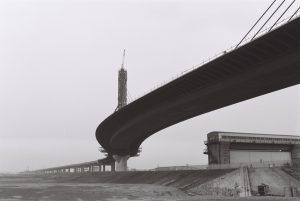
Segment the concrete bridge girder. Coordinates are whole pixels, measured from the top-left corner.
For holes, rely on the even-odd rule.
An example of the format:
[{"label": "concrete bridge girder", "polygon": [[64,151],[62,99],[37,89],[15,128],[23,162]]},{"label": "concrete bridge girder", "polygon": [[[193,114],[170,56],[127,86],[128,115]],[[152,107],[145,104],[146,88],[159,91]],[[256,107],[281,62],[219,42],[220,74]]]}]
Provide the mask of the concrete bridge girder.
[{"label": "concrete bridge girder", "polygon": [[134,155],[143,141],[153,134],[163,129],[190,118],[203,114],[237,103],[285,88],[296,85],[300,83],[300,71],[299,67],[300,63],[300,18],[296,18],[288,23],[258,38],[247,44],[227,53],[208,63],[178,78],[134,101],[115,112],[104,120],[98,127],[96,131],[96,137],[100,145],[111,155]]}]

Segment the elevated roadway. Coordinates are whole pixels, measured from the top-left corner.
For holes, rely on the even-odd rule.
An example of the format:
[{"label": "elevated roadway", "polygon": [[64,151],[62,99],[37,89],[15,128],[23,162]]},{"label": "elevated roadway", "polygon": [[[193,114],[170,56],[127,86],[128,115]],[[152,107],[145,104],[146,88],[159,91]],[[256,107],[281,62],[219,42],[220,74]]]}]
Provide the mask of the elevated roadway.
[{"label": "elevated roadway", "polygon": [[72,164],[61,166],[54,167],[36,170],[35,171],[23,172],[21,173],[30,173],[28,174],[35,173],[41,173],[45,174],[56,173],[72,173],[95,172],[105,172],[105,166],[111,166],[111,171],[114,171],[115,169],[115,160],[110,157],[106,157],[108,158],[101,159],[99,160],[86,162],[82,163]]},{"label": "elevated roadway", "polygon": [[227,53],[208,63],[161,87],[127,105],[112,114],[99,125],[96,131],[96,138],[101,145],[110,155],[129,156],[134,156],[142,142],[150,136],[159,131],[170,126],[193,117],[219,109],[233,104],[295,85],[300,84],[300,18],[297,18],[292,21],[232,51]]}]

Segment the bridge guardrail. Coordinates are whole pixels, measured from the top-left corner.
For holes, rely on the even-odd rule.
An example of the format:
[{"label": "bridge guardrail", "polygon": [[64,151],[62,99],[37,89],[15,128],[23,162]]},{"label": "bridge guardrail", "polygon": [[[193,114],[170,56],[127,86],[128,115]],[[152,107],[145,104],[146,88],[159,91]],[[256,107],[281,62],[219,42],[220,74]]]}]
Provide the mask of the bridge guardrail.
[{"label": "bridge guardrail", "polygon": [[194,165],[178,166],[162,167],[158,167],[153,169],[154,171],[158,171],[183,170],[198,170],[217,169],[233,169],[243,167],[251,167],[255,168],[268,167],[280,167],[290,165],[292,165],[290,160],[283,160],[281,161],[269,161],[246,163],[240,163],[224,164],[220,164],[200,165]]},{"label": "bridge guardrail", "polygon": [[196,65],[195,65],[191,68],[187,69],[180,73],[174,76],[170,79],[163,82],[155,86],[141,95],[137,96],[134,98],[128,101],[128,105],[129,104],[144,96],[161,87],[184,75],[194,70],[199,68],[213,60],[214,60],[221,56],[241,47],[246,44],[252,41],[257,39],[271,31],[276,29],[293,20],[299,17],[300,11],[300,10],[297,10],[294,14],[287,17],[278,22],[272,27],[268,27],[259,32],[255,37],[254,39],[253,37],[254,35],[243,40],[238,47],[234,45],[227,49],[214,55],[214,56],[207,58],[209,59],[203,60],[200,64]]}]

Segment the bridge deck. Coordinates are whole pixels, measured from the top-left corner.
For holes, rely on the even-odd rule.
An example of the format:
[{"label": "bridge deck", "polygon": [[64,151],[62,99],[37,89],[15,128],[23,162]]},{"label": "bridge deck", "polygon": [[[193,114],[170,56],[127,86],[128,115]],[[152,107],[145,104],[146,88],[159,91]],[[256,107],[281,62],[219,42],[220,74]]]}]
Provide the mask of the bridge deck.
[{"label": "bridge deck", "polygon": [[140,145],[146,138],[159,131],[174,124],[205,113],[265,94],[288,87],[299,84],[300,82],[300,18],[297,18],[292,21],[267,34],[262,36],[247,44],[214,60],[195,70],[161,87],[127,105],[111,115],[98,126],[96,133],[96,138],[103,148],[110,154],[127,155],[135,155]]}]

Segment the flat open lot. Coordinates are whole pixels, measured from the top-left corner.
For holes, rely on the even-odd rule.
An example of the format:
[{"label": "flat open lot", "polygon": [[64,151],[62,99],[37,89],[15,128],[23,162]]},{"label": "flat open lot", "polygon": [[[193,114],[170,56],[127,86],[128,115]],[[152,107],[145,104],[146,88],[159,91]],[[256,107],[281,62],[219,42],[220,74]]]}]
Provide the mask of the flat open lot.
[{"label": "flat open lot", "polygon": [[276,197],[262,198],[258,197],[254,198],[218,198],[198,196],[198,195],[193,196],[189,195],[182,191],[172,187],[167,187],[158,185],[142,184],[118,184],[96,183],[84,183],[72,182],[72,180],[64,179],[66,181],[58,180],[48,177],[11,175],[9,176],[0,176],[0,201],[53,201],[67,201],[71,200],[80,201],[107,201],[118,200],[122,201],[135,200],[142,200],[140,201],[153,200],[157,201],[174,200],[180,201],[183,200],[212,200],[210,201],[219,200],[241,200],[245,201],[256,200],[300,200],[299,198],[282,198]]}]

